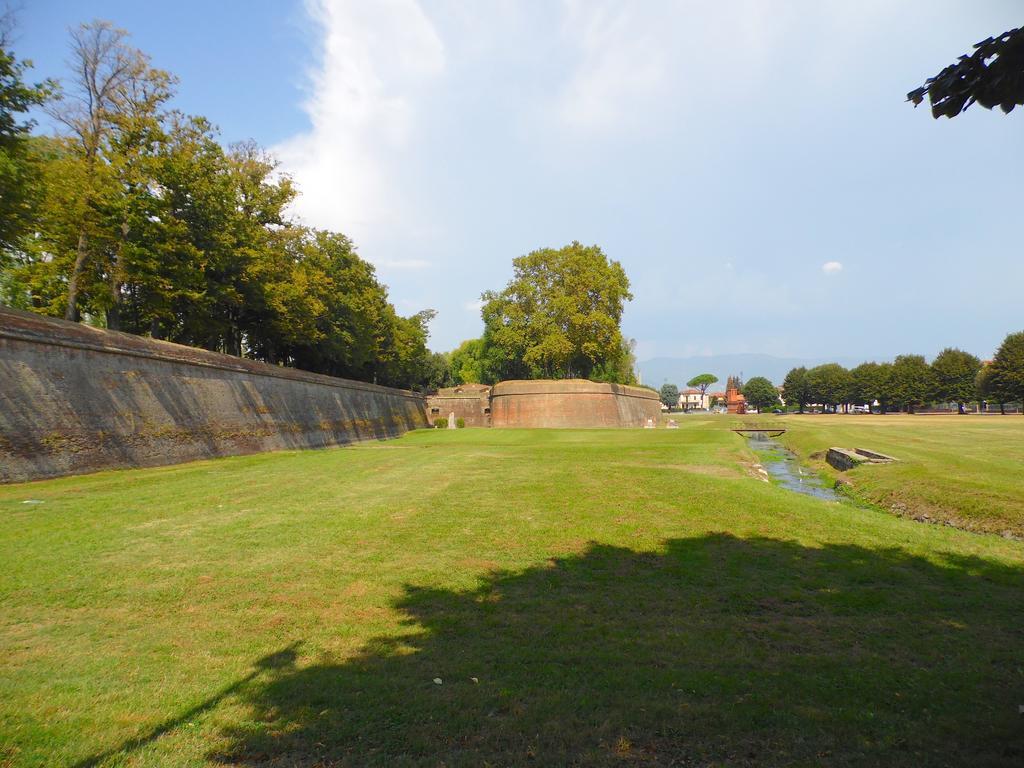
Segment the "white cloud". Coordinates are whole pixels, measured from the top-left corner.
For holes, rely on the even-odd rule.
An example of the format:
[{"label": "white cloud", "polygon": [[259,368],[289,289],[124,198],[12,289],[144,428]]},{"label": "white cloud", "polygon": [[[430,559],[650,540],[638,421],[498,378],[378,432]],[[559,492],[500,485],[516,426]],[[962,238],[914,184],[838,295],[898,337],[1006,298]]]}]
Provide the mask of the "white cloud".
[{"label": "white cloud", "polygon": [[566,35],[575,41],[579,50],[578,65],[565,86],[560,106],[562,120],[571,127],[605,129],[613,127],[635,114],[639,103],[652,101],[665,89],[668,65],[665,45],[657,37],[658,27],[643,24],[642,14],[636,14],[634,6],[615,3],[600,5],[570,0],[566,5],[564,27]]},{"label": "white cloud", "polygon": [[819,84],[829,83],[861,55],[860,36],[852,31],[883,23],[895,13],[884,0],[865,0],[856,4],[826,3],[767,3],[762,0],[734,0],[728,3],[709,3],[696,0],[648,0],[626,4],[616,0],[564,0],[561,28],[562,46],[569,54],[571,70],[564,83],[555,110],[564,126],[592,133],[678,131],[677,118],[688,128],[706,113],[763,99],[766,91],[774,96],[776,110],[784,111],[788,103],[777,87],[778,78],[789,78],[788,70],[798,58],[800,69]]},{"label": "white cloud", "polygon": [[403,259],[399,260],[391,260],[382,262],[379,266],[383,269],[395,271],[404,270],[420,270],[429,268],[433,265],[430,261],[419,259]]},{"label": "white cloud", "polygon": [[700,101],[744,99],[758,92],[759,82],[768,76],[761,64],[770,57],[785,26],[799,16],[798,10],[757,0],[736,0],[728,5],[674,0],[651,0],[641,3],[622,3],[617,0],[564,0],[562,35],[574,57],[573,68],[561,92],[558,110],[562,123],[573,129],[595,132],[675,130],[669,125],[671,116],[709,108]]},{"label": "white cloud", "polygon": [[827,274],[834,274],[843,271],[843,264],[838,261],[828,261],[822,265],[822,271]]},{"label": "white cloud", "polygon": [[464,305],[465,310],[469,312],[479,313],[485,303],[482,299],[477,299],[472,301],[466,302]]},{"label": "white cloud", "polygon": [[416,227],[410,201],[403,199],[397,173],[412,136],[425,86],[445,71],[445,47],[416,0],[307,0],[307,11],[322,34],[318,66],[309,75],[310,96],[304,106],[311,123],[310,131],[292,138],[274,148],[284,171],[294,176],[301,193],[295,204],[296,212],[309,224],[346,232],[362,245],[383,225]]}]

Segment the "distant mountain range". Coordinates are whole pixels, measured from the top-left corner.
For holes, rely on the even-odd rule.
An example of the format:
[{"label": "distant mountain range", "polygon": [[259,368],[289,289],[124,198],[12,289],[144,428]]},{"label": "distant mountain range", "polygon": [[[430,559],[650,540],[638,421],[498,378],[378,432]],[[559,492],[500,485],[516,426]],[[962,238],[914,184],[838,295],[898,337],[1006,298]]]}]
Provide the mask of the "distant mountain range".
[{"label": "distant mountain range", "polygon": [[837,357],[827,358],[788,358],[756,353],[685,357],[681,358],[659,357],[637,363],[644,384],[657,388],[666,382],[676,384],[682,390],[688,380],[702,373],[712,373],[718,377],[720,383],[712,386],[711,390],[724,389],[728,375],[741,375],[744,381],[756,376],[766,377],[777,385],[781,385],[787,373],[794,367],[804,366],[809,368],[825,363],[836,362],[850,368],[864,361],[856,358]]}]

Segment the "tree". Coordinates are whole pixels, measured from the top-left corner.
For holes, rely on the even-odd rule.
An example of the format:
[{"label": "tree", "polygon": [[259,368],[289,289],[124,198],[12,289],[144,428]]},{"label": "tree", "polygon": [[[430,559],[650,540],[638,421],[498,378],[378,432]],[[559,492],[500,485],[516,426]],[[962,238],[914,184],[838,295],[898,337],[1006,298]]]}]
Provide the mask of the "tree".
[{"label": "tree", "polygon": [[776,407],[779,403],[778,389],[765,377],[753,377],[744,384],[742,392],[747,402],[761,411]]},{"label": "tree", "polygon": [[383,346],[381,358],[376,365],[378,372],[374,377],[374,382],[387,386],[407,388],[420,388],[429,353],[426,344],[429,333],[429,323],[436,314],[434,310],[424,310],[409,317],[401,317],[396,314],[392,305],[387,304],[393,330],[387,344]]},{"label": "tree", "polygon": [[25,309],[30,307],[30,294],[17,268],[24,260],[21,250],[23,236],[29,232],[37,215],[38,204],[41,194],[41,157],[31,132],[35,122],[26,116],[30,108],[43,104],[56,92],[56,84],[49,80],[34,84],[25,83],[24,76],[31,67],[31,61],[17,59],[9,47],[9,35],[14,23],[13,13],[9,10],[0,17],[0,302]]},{"label": "tree", "polygon": [[12,19],[9,13],[0,19],[0,252],[8,252],[16,247],[32,219],[37,186],[38,169],[31,151],[30,133],[35,121],[26,118],[30,107],[44,104],[56,91],[55,82],[47,81],[32,85],[24,82],[24,75],[32,66],[30,61],[19,60],[7,48],[7,35]]},{"label": "tree", "polygon": [[946,67],[937,75],[927,79],[924,85],[907,93],[907,100],[919,106],[927,95],[933,116],[952,118],[964,111],[976,102],[989,110],[998,105],[1004,113],[1009,113],[1018,105],[1024,104],[1024,28],[1010,30],[994,38],[989,38],[975,45],[973,54],[960,56],[957,62]]},{"label": "tree", "polygon": [[[149,66],[148,56],[127,44],[127,33],[97,21],[72,32],[72,52],[76,75],[67,97],[47,107],[65,133],[54,138],[24,137],[37,172],[38,195],[32,200],[31,237],[11,237],[0,244],[0,298],[39,311],[277,364],[405,388],[436,387],[448,381],[448,360],[429,352],[426,345],[431,309],[404,318],[396,312],[370,264],[359,257],[348,237],[299,225],[287,213],[296,191],[289,177],[278,172],[276,160],[252,141],[223,148],[210,121],[168,109],[175,78]],[[15,114],[34,96],[17,90],[22,68],[0,47],[1,126],[20,137],[26,130]],[[0,210],[15,197],[2,194]],[[0,156],[0,185],[5,164]]]},{"label": "tree", "polygon": [[946,348],[936,356],[931,365],[934,393],[937,398],[945,401],[957,403],[959,413],[965,413],[964,404],[973,400],[976,394],[976,377],[981,367],[981,360],[969,353],[955,348]]},{"label": "tree", "polygon": [[787,374],[783,383],[783,394],[786,404],[790,406],[796,405],[800,413],[804,413],[804,409],[811,399],[811,393],[807,379],[807,369],[802,366],[791,369]]},{"label": "tree", "polygon": [[692,378],[687,382],[687,386],[693,388],[698,388],[703,398],[710,386],[718,382],[718,378],[714,375],[709,373],[703,373]]},{"label": "tree", "polygon": [[621,370],[624,347],[620,324],[624,303],[632,298],[627,277],[619,263],[608,259],[599,247],[574,242],[562,249],[541,249],[514,260],[514,277],[501,293],[489,291],[484,294],[485,347],[494,347],[501,378],[558,378],[589,377],[597,371]]},{"label": "tree", "polygon": [[995,384],[992,377],[993,369],[991,364],[985,363],[978,372],[975,382],[978,399],[987,402],[985,403],[994,402],[998,403],[1001,414],[1005,415],[1005,404],[1008,399],[1007,395],[998,389]]},{"label": "tree", "polygon": [[[102,218],[118,189],[116,168],[112,167],[110,154],[116,151],[116,133],[140,114],[157,108],[170,97],[173,80],[167,73],[151,68],[147,56],[127,43],[128,33],[104,21],[96,21],[72,30],[71,61],[75,75],[71,89],[49,108],[50,115],[69,130],[72,138],[69,148],[74,150],[84,166],[80,191],[81,200],[75,211],[79,218],[73,263],[68,278],[65,319],[72,320],[78,317],[78,296],[88,259],[117,252],[116,242],[105,242],[96,236],[103,232]],[[99,271],[115,275],[118,268],[100,263]]]},{"label": "tree", "polygon": [[842,403],[848,402],[850,379],[848,371],[836,362],[815,367],[807,371],[806,378],[809,395],[811,401],[835,408]]},{"label": "tree", "polygon": [[590,380],[596,381],[632,385],[637,385],[636,366],[636,340],[623,338],[621,351],[620,355],[611,357],[596,365],[589,375]]},{"label": "tree", "polygon": [[901,355],[896,357],[892,367],[892,384],[891,388],[893,401],[909,413],[913,413],[915,408],[925,403],[934,390],[934,386],[931,369],[922,355]]},{"label": "tree", "polygon": [[493,383],[487,381],[485,369],[484,352],[484,339],[469,339],[461,343],[456,349],[449,353],[449,362],[452,380],[455,385],[466,383]]},{"label": "tree", "polygon": [[1024,331],[1009,334],[998,349],[991,365],[991,389],[1007,402],[1020,401],[1024,414]]},{"label": "tree", "polygon": [[879,364],[875,374],[876,392],[875,398],[879,401],[880,408],[882,415],[886,414],[890,407],[895,402],[894,387],[894,367],[892,363],[884,362]]},{"label": "tree", "polygon": [[885,390],[888,369],[875,362],[865,362],[850,370],[850,387],[848,395],[851,402],[870,405],[877,400],[884,410],[884,403],[888,400]]},{"label": "tree", "polygon": [[432,352],[428,355],[425,367],[423,388],[428,391],[432,391],[453,386],[449,356],[447,353],[437,352]]},{"label": "tree", "polygon": [[669,383],[664,383],[660,389],[659,394],[662,403],[671,411],[672,408],[678,406],[680,393],[677,385]]}]

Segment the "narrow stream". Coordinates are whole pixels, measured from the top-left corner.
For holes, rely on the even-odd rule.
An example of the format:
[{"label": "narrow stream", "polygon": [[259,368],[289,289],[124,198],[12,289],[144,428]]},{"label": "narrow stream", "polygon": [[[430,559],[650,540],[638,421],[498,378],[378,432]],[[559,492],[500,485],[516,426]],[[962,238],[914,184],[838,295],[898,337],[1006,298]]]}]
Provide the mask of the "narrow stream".
[{"label": "narrow stream", "polygon": [[797,456],[775,440],[758,433],[753,433],[748,442],[751,449],[758,453],[762,464],[770,476],[779,484],[789,490],[828,500],[838,500],[839,496],[833,488],[828,486],[819,475],[807,471],[800,464]]}]

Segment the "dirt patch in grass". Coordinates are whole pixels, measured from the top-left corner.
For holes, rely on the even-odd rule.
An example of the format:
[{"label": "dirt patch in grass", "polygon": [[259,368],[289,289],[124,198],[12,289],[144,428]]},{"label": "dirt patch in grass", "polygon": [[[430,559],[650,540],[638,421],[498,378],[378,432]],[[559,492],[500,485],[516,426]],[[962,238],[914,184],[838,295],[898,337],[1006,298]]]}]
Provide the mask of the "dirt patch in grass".
[{"label": "dirt patch in grass", "polygon": [[487,572],[492,572],[500,569],[500,564],[494,560],[469,557],[458,560],[455,564],[460,570]]},{"label": "dirt patch in grass", "polygon": [[674,471],[709,477],[728,478],[741,478],[745,474],[734,465],[709,464],[669,463],[619,462],[615,462],[612,466]]}]

